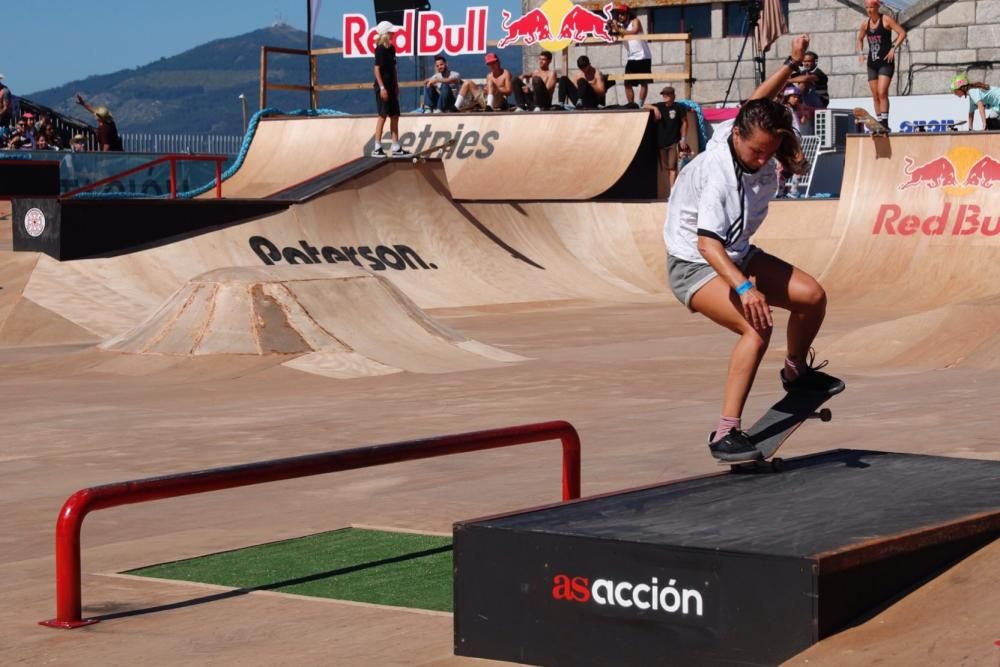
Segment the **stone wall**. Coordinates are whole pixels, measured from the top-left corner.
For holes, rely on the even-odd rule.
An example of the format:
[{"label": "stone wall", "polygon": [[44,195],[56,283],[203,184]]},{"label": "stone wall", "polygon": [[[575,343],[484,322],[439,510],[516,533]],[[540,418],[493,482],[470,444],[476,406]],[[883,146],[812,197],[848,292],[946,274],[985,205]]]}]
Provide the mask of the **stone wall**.
[{"label": "stone wall", "polygon": [[[949,91],[949,82],[957,71],[968,70],[972,79],[1000,86],[1000,0],[921,0],[895,17],[909,32],[899,55],[890,95],[942,94]],[[831,97],[861,97],[870,95],[865,66],[857,57],[857,33],[864,20],[863,0],[791,0],[789,4],[789,35],[781,36],[765,56],[767,73],[773,72],[787,56],[792,35],[808,32],[811,37],[811,49],[819,54],[819,66],[830,78]],[[729,94],[730,101],[744,98],[754,90],[752,43],[748,43],[737,70],[737,65],[743,38],[722,38],[725,1],[712,2],[712,39],[692,39],[694,85],[692,99],[702,103],[719,102],[726,96],[734,69],[737,73]],[[607,73],[624,72],[624,52],[620,45],[573,47],[571,69],[575,69],[575,56],[586,52],[595,66]],[[680,70],[684,62],[684,44],[678,43],[651,43],[654,72]],[[539,48],[525,48],[525,71],[533,70]],[[620,86],[609,96],[609,102],[625,102]],[[653,101],[659,100],[656,91],[668,82],[654,82],[650,95]],[[648,29],[649,9],[637,9],[640,19]],[[540,5],[539,0],[526,0],[524,12]],[[561,56],[557,53],[556,62],[560,75],[564,74]],[[683,83],[672,83],[682,97]]]}]

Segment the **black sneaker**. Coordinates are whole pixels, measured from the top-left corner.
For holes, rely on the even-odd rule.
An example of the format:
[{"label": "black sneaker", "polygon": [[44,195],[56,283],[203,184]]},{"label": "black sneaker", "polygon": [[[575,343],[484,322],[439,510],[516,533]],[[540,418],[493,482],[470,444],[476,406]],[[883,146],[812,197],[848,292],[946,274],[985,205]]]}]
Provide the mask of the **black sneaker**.
[{"label": "black sneaker", "polygon": [[761,453],[753,444],[745,432],[737,430],[732,430],[717,442],[712,442],[715,435],[714,430],[709,436],[709,448],[712,456],[722,461],[735,462],[758,460],[762,459]]},{"label": "black sneaker", "polygon": [[412,155],[412,153],[402,148],[398,148],[391,151],[390,156],[394,158],[399,158],[408,157]]},{"label": "black sneaker", "polygon": [[832,396],[844,391],[846,384],[838,378],[822,372],[819,370],[828,365],[828,359],[814,366],[815,351],[810,347],[805,370],[793,381],[786,380],[783,369],[779,373],[783,387],[789,393],[798,392],[805,393],[826,394]]},{"label": "black sneaker", "polygon": [[386,154],[382,146],[376,146],[371,153],[371,157],[380,158],[385,158]]}]

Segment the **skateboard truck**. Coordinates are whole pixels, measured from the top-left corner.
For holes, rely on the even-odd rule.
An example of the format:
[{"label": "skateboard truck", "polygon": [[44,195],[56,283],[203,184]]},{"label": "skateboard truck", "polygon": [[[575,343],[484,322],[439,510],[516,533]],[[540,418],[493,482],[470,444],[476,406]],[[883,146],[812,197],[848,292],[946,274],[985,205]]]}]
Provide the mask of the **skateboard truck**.
[{"label": "skateboard truck", "polygon": [[787,439],[804,422],[811,419],[817,419],[822,422],[830,422],[833,416],[831,409],[820,406],[831,397],[824,395],[806,395],[788,394],[771,407],[763,417],[750,427],[747,434],[758,450],[759,458],[747,461],[729,462],[731,472],[737,473],[761,471],[777,472],[783,469],[783,459],[774,455]]},{"label": "skateboard truck", "polygon": [[832,411],[828,408],[823,408],[819,410],[814,412],[807,417],[810,419],[818,419],[823,422],[828,422],[832,420]]}]

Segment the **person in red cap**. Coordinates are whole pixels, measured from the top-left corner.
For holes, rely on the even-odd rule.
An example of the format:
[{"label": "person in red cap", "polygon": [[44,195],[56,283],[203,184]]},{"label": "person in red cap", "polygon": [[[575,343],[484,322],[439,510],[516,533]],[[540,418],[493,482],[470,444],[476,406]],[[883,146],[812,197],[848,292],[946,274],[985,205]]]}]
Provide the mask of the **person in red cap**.
[{"label": "person in red cap", "polygon": [[494,53],[487,53],[484,60],[490,70],[482,87],[470,80],[464,83],[455,102],[458,111],[483,110],[506,110],[509,104],[508,97],[513,91],[512,75],[509,70],[503,69],[499,57]]},{"label": "person in red cap", "polygon": [[[617,31],[619,37],[623,38],[626,58],[625,74],[650,74],[652,60],[650,47],[644,39],[629,38],[643,33],[643,26],[634,11],[626,4],[622,3],[618,6],[614,16],[619,27]],[[638,108],[644,105],[648,92],[648,86],[652,79],[625,79],[624,85],[628,108]],[[636,105],[633,87],[639,85],[639,101]]]}]

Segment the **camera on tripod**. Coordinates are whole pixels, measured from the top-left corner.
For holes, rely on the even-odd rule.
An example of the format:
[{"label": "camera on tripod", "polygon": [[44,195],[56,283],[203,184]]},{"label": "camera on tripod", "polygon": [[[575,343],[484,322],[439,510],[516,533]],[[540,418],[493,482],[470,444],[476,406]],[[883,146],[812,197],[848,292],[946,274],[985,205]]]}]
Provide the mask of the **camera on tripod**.
[{"label": "camera on tripod", "polygon": [[759,21],[762,10],[763,0],[741,0],[740,5],[744,8],[746,13],[745,20],[746,24],[751,27],[755,27]]},{"label": "camera on tripod", "polygon": [[605,27],[608,33],[614,37],[619,38],[623,36],[632,17],[631,10],[625,5],[620,5],[611,9],[611,17],[607,22]]}]

